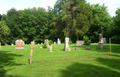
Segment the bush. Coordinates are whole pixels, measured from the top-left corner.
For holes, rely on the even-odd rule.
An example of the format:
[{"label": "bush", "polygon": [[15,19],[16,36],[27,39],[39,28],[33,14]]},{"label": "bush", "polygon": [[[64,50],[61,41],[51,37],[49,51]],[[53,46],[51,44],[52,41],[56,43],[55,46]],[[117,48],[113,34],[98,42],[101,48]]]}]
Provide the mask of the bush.
[{"label": "bush", "polygon": [[91,40],[89,40],[89,37],[85,35],[83,38],[85,46],[86,45],[90,45],[91,44]]},{"label": "bush", "polygon": [[69,44],[73,44],[72,41],[69,41]]},{"label": "bush", "polygon": [[120,42],[120,36],[116,35],[111,37],[111,42],[114,43],[119,44]]},{"label": "bush", "polygon": [[42,45],[43,48],[47,48],[47,45],[45,44]]},{"label": "bush", "polygon": [[54,42],[52,40],[49,40],[49,45],[50,45]]}]

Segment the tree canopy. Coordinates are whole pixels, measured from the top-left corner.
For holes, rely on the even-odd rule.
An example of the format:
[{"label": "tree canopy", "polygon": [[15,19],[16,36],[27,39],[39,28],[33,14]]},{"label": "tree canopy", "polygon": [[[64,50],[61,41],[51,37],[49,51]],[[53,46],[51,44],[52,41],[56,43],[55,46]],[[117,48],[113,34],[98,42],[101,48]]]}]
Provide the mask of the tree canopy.
[{"label": "tree canopy", "polygon": [[57,38],[60,38],[62,42],[64,42],[64,38],[67,37],[68,37],[73,41],[71,42],[76,42],[77,39],[80,40],[78,39],[82,40],[82,38],[84,35],[88,36],[91,40],[93,42],[98,42],[100,32],[101,33],[102,33],[104,37],[108,38],[112,37],[113,40],[119,41],[120,36],[119,32],[120,32],[119,26],[120,27],[120,11],[119,7],[116,11],[116,16],[112,17],[109,14],[106,6],[105,5],[105,4],[102,5],[98,4],[94,4],[92,5],[84,0],[57,0],[54,6],[54,8],[51,8],[49,5],[47,11],[43,8],[39,7],[37,8],[35,7],[22,10],[16,10],[15,8],[11,8],[11,9],[7,11],[7,14],[0,15],[0,39],[1,37],[0,41],[3,43],[10,43],[8,44],[14,43],[17,39],[21,39],[25,41],[25,43],[31,43],[29,42],[33,40],[37,43],[45,42],[44,41],[44,39],[49,39],[53,41],[57,41]]}]

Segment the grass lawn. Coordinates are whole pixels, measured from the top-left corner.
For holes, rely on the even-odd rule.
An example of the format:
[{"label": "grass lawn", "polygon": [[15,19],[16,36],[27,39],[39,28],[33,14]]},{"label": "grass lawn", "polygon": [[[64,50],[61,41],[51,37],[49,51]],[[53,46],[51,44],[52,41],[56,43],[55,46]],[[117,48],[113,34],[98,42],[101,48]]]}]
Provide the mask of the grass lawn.
[{"label": "grass lawn", "polygon": [[[97,46],[99,44],[96,44],[92,43],[91,45],[75,46],[75,44],[72,44],[70,45],[71,51],[67,51],[65,52],[63,51],[64,45],[65,44],[57,45],[53,45],[53,52],[46,52],[50,49],[40,49],[40,46],[42,45],[34,45],[33,55],[32,62],[33,62],[30,66],[29,61],[30,55],[31,45],[25,45],[24,48],[26,49],[22,50],[14,50],[15,46],[2,46],[0,50],[0,77],[120,77],[120,44],[112,44],[111,49],[112,53],[112,56],[109,56],[109,44],[105,44],[105,49],[98,49]],[[92,49],[90,50],[85,50],[86,47],[90,47]],[[80,48],[80,50],[75,50],[76,46],[78,48]]]}]

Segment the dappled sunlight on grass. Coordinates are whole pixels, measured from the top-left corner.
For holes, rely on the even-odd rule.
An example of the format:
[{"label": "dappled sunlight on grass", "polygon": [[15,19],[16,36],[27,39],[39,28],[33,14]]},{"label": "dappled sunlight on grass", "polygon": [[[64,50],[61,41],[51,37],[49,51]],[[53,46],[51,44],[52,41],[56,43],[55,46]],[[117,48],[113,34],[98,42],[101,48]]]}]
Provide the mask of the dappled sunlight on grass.
[{"label": "dappled sunlight on grass", "polygon": [[[112,44],[111,49],[112,47],[112,54],[110,57],[109,53],[110,51],[109,44],[105,44],[105,48],[103,49],[98,49],[97,46],[98,44],[85,45],[79,46],[75,46],[75,44],[70,44],[71,51],[63,51],[64,45],[64,44],[59,45],[55,44],[52,45],[53,49],[53,52],[48,52],[49,49],[40,49],[41,45],[34,45],[32,61],[33,62],[30,66],[29,61],[30,55],[31,45],[25,45],[24,48],[26,49],[22,50],[14,50],[15,46],[2,46],[0,50],[0,73],[1,73],[0,75],[4,77],[4,76],[17,77],[52,77],[107,77],[116,77],[120,76],[120,58],[120,54],[119,52],[120,44]],[[86,47],[90,47],[90,50],[85,50]],[[80,50],[75,50],[75,48],[80,48]]]}]

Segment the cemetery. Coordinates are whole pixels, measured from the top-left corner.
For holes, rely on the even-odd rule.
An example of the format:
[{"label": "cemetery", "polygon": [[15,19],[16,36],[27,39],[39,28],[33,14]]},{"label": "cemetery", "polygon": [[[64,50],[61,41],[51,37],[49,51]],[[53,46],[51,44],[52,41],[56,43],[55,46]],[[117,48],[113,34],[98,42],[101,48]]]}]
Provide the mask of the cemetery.
[{"label": "cemetery", "polygon": [[[76,43],[69,44],[69,38],[67,37],[64,39],[66,40],[65,43],[57,44],[52,43],[48,48],[49,41],[48,38],[46,42],[46,38],[44,42],[46,44],[46,48],[40,48],[40,47],[45,44],[35,44],[34,41],[30,43],[32,44],[30,45],[20,45],[23,44],[22,40],[17,40],[15,43],[15,45],[1,46],[0,53],[0,76],[11,77],[11,76],[22,77],[35,77],[39,76],[44,77],[66,77],[73,76],[78,77],[76,76],[87,77],[96,76],[100,77],[104,77],[108,76],[110,77],[114,76],[116,77],[120,75],[120,70],[119,66],[120,62],[120,58],[119,60],[120,55],[119,50],[120,44],[111,44],[112,49],[111,50],[113,52],[110,52],[110,44],[109,43],[105,43],[104,46],[104,48],[99,49],[99,44],[101,44],[103,40],[100,33],[100,39],[98,43],[92,43],[89,45],[76,45]],[[20,50],[18,46],[23,46],[21,47],[23,48],[20,47]],[[16,42],[20,42],[21,43],[16,43]],[[17,45],[17,49],[16,47]]]},{"label": "cemetery", "polygon": [[[120,77],[120,9],[118,8],[115,13],[116,13],[116,16],[111,17],[108,12],[107,7],[106,5],[94,4],[87,3],[85,0],[56,0],[56,2],[53,9],[49,5],[47,11],[45,8],[41,7],[36,8],[36,7],[20,10],[14,8],[14,7],[9,10],[8,10],[6,14],[0,14],[0,77]],[[32,3],[32,4],[36,3],[40,4],[36,1],[41,1],[39,0],[35,0],[36,2],[29,0],[24,0]],[[17,1],[21,1],[20,4],[23,0],[15,0]],[[23,2],[23,3],[27,5],[27,4]]]}]

